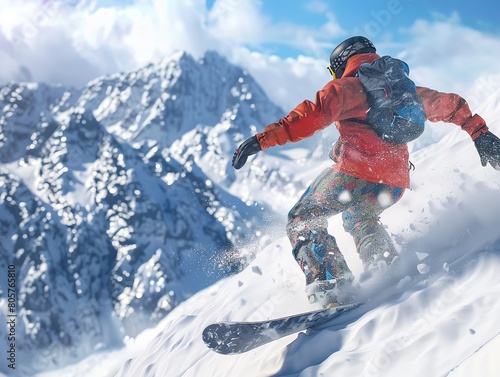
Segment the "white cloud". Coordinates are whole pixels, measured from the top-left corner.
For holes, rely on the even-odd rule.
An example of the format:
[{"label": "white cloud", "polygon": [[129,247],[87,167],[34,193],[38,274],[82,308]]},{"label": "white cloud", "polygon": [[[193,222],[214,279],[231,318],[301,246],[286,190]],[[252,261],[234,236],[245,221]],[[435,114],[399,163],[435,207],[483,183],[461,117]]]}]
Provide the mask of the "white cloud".
[{"label": "white cloud", "polygon": [[91,2],[80,1],[73,6],[59,0],[38,1],[30,0],[22,3],[14,0],[1,0],[0,27],[0,46],[2,55],[9,55],[10,70],[0,72],[0,81],[4,82],[18,77],[13,73],[12,60],[30,69],[34,80],[62,83],[68,85],[82,85],[99,74],[135,69],[152,61],[157,61],[179,49],[184,49],[198,55],[203,53],[210,44],[206,31],[204,5],[202,0],[167,1],[153,0],[149,1],[139,0],[129,6],[98,8]]},{"label": "white cloud", "polygon": [[326,68],[328,64],[326,60],[319,59],[303,56],[292,58],[283,59],[273,55],[268,55],[251,51],[246,48],[233,49],[227,56],[230,60],[236,64],[243,66],[247,68],[264,89],[271,99],[282,107],[286,113],[293,109],[296,105],[305,99],[314,100],[316,92],[324,86],[331,78]]},{"label": "white cloud", "polygon": [[307,1],[305,5],[304,6],[307,11],[315,13],[322,13],[326,12],[329,8],[329,4],[324,1],[318,0],[314,0],[310,1]]},{"label": "white cloud", "polygon": [[307,53],[317,56],[326,46],[330,46],[331,40],[345,33],[331,12],[325,14],[327,19],[324,24],[313,27],[308,27],[289,22],[276,22],[262,12],[262,1],[250,0],[217,0],[209,16],[209,31],[217,41],[229,41],[234,45],[256,47],[271,43],[298,48]]},{"label": "white cloud", "polygon": [[214,5],[208,16],[210,31],[216,38],[238,44],[249,44],[255,46],[265,42],[268,38],[267,33],[272,24],[272,20],[261,12],[261,1],[241,0],[217,0]]},{"label": "white cloud", "polygon": [[473,107],[478,106],[481,101],[500,87],[500,67],[498,63],[500,56],[500,38],[471,28],[463,25],[457,14],[452,14],[449,18],[432,21],[424,20],[417,21],[412,27],[402,31],[408,36],[409,42],[404,45],[400,54],[413,68],[412,76],[418,84],[434,87],[439,90],[450,92],[456,92],[464,96]]}]

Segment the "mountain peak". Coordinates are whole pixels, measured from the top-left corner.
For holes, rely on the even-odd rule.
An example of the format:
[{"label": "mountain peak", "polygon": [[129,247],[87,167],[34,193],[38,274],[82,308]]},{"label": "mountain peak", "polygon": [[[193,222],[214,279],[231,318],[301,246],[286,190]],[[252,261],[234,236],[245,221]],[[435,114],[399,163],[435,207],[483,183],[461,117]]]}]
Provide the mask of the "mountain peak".
[{"label": "mountain peak", "polygon": [[196,63],[195,62],[195,60],[191,54],[190,54],[186,51],[182,50],[178,50],[172,54],[163,58],[157,63],[151,63],[147,65],[150,66],[155,66],[161,68],[163,68],[173,63],[175,63],[179,65]]},{"label": "mountain peak", "polygon": [[132,72],[102,77],[91,82],[85,89],[77,105],[92,108],[96,118],[108,131],[121,139],[141,144],[147,141],[153,140],[163,147],[169,147],[175,139],[199,126],[213,126],[230,118],[244,136],[249,136],[251,127],[257,124],[267,124],[281,116],[282,112],[278,107],[271,103],[262,89],[252,77],[241,68],[234,65],[215,51],[209,51],[201,58],[197,60],[186,51],[179,51],[155,64],[151,64]]}]

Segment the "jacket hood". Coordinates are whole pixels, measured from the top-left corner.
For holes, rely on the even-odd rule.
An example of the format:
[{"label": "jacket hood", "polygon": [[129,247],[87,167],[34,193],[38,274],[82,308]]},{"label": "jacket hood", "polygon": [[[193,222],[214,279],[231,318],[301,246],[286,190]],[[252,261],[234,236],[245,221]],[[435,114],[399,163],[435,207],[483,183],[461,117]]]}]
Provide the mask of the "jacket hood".
[{"label": "jacket hood", "polygon": [[370,63],[381,57],[375,53],[365,53],[363,54],[358,54],[353,56],[348,59],[347,63],[346,68],[341,78],[348,77],[354,77],[360,65],[364,63]]}]

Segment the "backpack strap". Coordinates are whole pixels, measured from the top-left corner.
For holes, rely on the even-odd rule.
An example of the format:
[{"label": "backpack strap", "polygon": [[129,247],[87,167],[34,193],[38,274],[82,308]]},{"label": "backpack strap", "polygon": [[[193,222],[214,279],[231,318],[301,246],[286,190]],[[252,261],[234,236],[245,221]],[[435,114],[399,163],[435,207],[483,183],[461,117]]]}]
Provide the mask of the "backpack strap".
[{"label": "backpack strap", "polygon": [[368,121],[356,118],[348,118],[350,119],[346,119],[346,121],[362,124],[366,125],[370,125],[370,123]]}]

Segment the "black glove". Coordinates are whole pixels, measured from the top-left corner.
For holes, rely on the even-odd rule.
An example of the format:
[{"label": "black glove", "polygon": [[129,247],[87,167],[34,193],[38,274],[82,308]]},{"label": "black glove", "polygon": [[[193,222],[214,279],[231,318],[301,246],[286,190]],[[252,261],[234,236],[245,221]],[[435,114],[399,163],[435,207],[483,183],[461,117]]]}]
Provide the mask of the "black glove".
[{"label": "black glove", "polygon": [[475,146],[480,156],[482,166],[486,166],[488,162],[495,169],[500,171],[500,139],[492,133],[488,131],[478,137],[474,140]]},{"label": "black glove", "polygon": [[234,154],[232,161],[232,165],[235,169],[239,169],[244,166],[246,162],[248,157],[262,150],[256,136],[253,136],[242,143],[238,148]]}]

